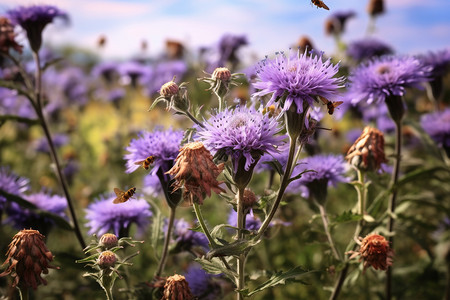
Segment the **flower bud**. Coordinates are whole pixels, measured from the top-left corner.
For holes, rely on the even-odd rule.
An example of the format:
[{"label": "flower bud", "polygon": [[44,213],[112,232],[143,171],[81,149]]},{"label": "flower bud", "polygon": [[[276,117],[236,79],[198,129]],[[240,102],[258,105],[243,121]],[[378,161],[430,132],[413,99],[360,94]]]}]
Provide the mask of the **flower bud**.
[{"label": "flower bud", "polygon": [[190,203],[194,201],[199,204],[203,204],[204,194],[211,196],[211,190],[217,193],[224,192],[224,190],[219,186],[220,182],[216,179],[223,170],[225,164],[216,165],[213,161],[213,157],[209,151],[204,146],[202,142],[193,142],[185,145],[181,148],[174,165],[167,173],[174,176],[175,183],[174,184],[175,190],[183,186],[184,186],[184,199]]},{"label": "flower bud", "polygon": [[192,294],[187,281],[186,281],[185,277],[181,275],[175,274],[175,275],[168,277],[164,286],[164,290],[162,300],[190,300],[195,298]]},{"label": "flower bud", "polygon": [[351,164],[361,170],[368,171],[379,171],[381,164],[387,162],[384,151],[384,136],[382,132],[376,129],[366,126],[361,135],[354,143],[350,148],[347,153],[346,160]]},{"label": "flower bud", "polygon": [[97,262],[98,266],[102,269],[107,269],[114,266],[117,261],[117,257],[114,252],[108,250],[106,251],[101,252],[97,260]]},{"label": "flower bud", "polygon": [[189,110],[190,104],[189,100],[187,97],[186,93],[181,93],[181,87],[184,85],[178,86],[175,82],[175,76],[172,81],[165,83],[160,89],[160,96],[154,101],[157,102],[163,100],[167,101],[167,110],[172,108],[180,112],[185,112]]},{"label": "flower bud", "polygon": [[231,79],[231,73],[228,68],[222,67],[220,67],[215,69],[212,75],[212,78],[217,80],[217,79],[222,81],[226,83],[230,81]]},{"label": "flower bud", "polygon": [[107,234],[103,234],[99,241],[99,244],[102,248],[106,249],[110,249],[114,247],[118,246],[118,240],[117,236],[111,233],[105,233]]},{"label": "flower bud", "polygon": [[178,86],[174,81],[171,81],[166,83],[161,87],[160,92],[161,96],[165,97],[166,98],[170,98],[177,95],[179,91],[179,87]]},{"label": "flower bud", "polygon": [[12,286],[22,288],[30,288],[37,289],[38,285],[42,284],[46,285],[47,281],[41,277],[41,273],[48,274],[48,268],[58,269],[56,267],[49,265],[49,262],[53,260],[53,255],[47,248],[44,241],[44,236],[36,230],[26,230],[22,230],[14,236],[12,241],[9,245],[4,264],[8,263],[10,264],[6,271],[0,274],[0,277],[10,274],[14,279]]}]

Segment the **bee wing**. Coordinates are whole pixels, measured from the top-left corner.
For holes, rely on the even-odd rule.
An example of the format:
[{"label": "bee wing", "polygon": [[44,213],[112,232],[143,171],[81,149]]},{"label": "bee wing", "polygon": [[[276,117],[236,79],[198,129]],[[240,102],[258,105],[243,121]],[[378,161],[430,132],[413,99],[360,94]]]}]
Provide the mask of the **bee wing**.
[{"label": "bee wing", "polygon": [[119,196],[113,200],[113,203],[116,204],[125,202],[122,196]]},{"label": "bee wing", "polygon": [[119,189],[120,188],[114,188],[114,194],[115,192],[116,196],[120,197],[121,196],[125,193],[124,191]]},{"label": "bee wing", "polygon": [[335,101],[337,102],[333,102],[333,105],[335,108],[341,105],[342,103],[343,105],[343,101]]},{"label": "bee wing", "polygon": [[321,7],[327,10],[329,10],[329,8],[325,3],[321,2]]},{"label": "bee wing", "polygon": [[141,165],[146,161],[144,160],[140,160],[142,161],[137,161],[133,163],[136,165]]},{"label": "bee wing", "polygon": [[322,96],[317,96],[322,102],[322,103],[326,105],[329,101],[328,99]]}]

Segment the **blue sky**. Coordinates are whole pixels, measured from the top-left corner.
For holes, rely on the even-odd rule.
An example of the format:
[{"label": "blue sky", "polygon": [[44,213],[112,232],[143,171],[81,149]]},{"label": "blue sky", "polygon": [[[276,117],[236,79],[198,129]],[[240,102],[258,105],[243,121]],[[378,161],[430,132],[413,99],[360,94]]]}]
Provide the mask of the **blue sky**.
[{"label": "blue sky", "polygon": [[[358,15],[348,22],[346,34],[342,38],[347,42],[364,37],[368,22],[366,8],[368,0],[323,0],[330,7],[330,11],[318,9],[311,5],[309,0],[181,0],[147,1],[141,0],[41,0],[37,3],[54,4],[67,11],[72,19],[70,27],[50,26],[45,31],[46,39],[55,44],[70,43],[94,50],[100,35],[106,35],[108,42],[101,54],[105,57],[125,59],[137,54],[142,40],[146,40],[149,45],[149,54],[155,56],[162,52],[166,38],[179,40],[192,50],[202,46],[214,45],[223,33],[246,34],[250,44],[242,50],[245,54],[260,57],[281,50],[285,50],[296,43],[300,36],[306,35],[310,37],[316,46],[327,53],[335,51],[334,40],[324,34],[324,21],[332,12],[353,10]],[[385,0],[387,12],[377,20],[377,28],[375,36],[392,45],[397,52],[413,54],[450,47],[450,0]],[[17,5],[35,4],[37,0],[0,0],[0,8],[2,12]]]}]

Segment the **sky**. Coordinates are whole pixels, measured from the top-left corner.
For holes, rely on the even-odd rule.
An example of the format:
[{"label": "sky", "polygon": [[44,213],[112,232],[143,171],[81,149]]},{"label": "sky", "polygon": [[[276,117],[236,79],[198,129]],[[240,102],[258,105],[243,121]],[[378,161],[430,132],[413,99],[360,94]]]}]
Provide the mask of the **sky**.
[{"label": "sky", "polygon": [[[50,25],[45,29],[44,36],[45,40],[54,45],[69,44],[94,51],[104,58],[127,59],[139,54],[141,42],[145,40],[148,44],[147,54],[156,56],[164,50],[166,39],[181,41],[189,49],[194,50],[200,47],[215,45],[224,33],[247,36],[249,43],[240,52],[262,58],[277,51],[283,51],[296,44],[301,36],[308,36],[318,48],[326,53],[336,50],[333,38],[324,34],[324,22],[333,12],[353,10],[357,16],[349,20],[343,40],[348,42],[365,37],[369,18],[366,12],[367,0],[323,0],[331,10],[318,9],[308,0],[164,0],[156,1],[144,0],[0,0],[0,14],[18,5],[43,4],[55,5],[69,13],[71,21],[69,26]],[[450,48],[450,0],[385,0],[386,13],[376,19],[376,29],[374,36],[390,44],[398,53],[413,54]],[[101,35],[106,36],[107,43],[100,51],[96,45]]]}]

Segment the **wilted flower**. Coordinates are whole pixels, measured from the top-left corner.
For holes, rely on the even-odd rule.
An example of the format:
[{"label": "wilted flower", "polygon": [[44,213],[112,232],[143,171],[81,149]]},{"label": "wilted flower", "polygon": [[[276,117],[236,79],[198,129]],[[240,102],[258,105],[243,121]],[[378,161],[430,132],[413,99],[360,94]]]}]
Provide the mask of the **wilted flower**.
[{"label": "wilted flower", "polygon": [[166,40],[166,47],[167,57],[170,59],[181,59],[183,58],[184,50],[185,47],[184,46],[181,42],[174,40]]},{"label": "wilted flower", "polygon": [[174,165],[167,173],[173,176],[175,190],[184,187],[184,200],[190,203],[195,202],[199,204],[203,204],[204,194],[211,196],[211,190],[217,193],[225,192],[219,185],[221,183],[217,181],[218,175],[223,171],[224,163],[217,165],[213,162],[213,157],[201,142],[193,142],[185,145],[181,148]]},{"label": "wilted flower", "polygon": [[190,300],[195,299],[191,292],[188,283],[185,278],[185,277],[181,275],[175,274],[175,275],[168,277],[164,286],[164,290],[162,300]]},{"label": "wilted flower", "polygon": [[18,44],[15,40],[15,37],[14,28],[9,19],[5,17],[0,17],[0,52],[7,53],[9,53],[9,49],[11,48],[16,51],[20,53],[22,53],[22,46]]},{"label": "wilted flower", "polygon": [[372,60],[357,67],[349,76],[349,92],[347,95],[353,104],[359,103],[361,101],[366,100],[369,104],[373,102],[381,102],[390,96],[403,96],[407,87],[412,87],[421,88],[420,84],[428,80],[429,72],[429,67],[424,67],[417,58],[407,56],[384,56]]},{"label": "wilted flower", "polygon": [[367,11],[370,16],[375,17],[375,16],[383,14],[385,10],[384,9],[384,0],[370,0],[367,7]]},{"label": "wilted flower", "polygon": [[7,11],[7,14],[9,18],[14,25],[20,25],[26,32],[31,48],[34,52],[38,52],[42,43],[42,33],[47,24],[52,23],[55,18],[60,17],[68,21],[68,15],[55,6],[49,5],[32,5],[30,6],[20,6],[14,9]]},{"label": "wilted flower", "polygon": [[139,138],[131,140],[130,145],[124,149],[130,152],[123,157],[126,161],[127,173],[131,173],[139,168],[136,162],[144,160],[150,156],[154,156],[155,160],[152,165],[152,174],[156,174],[159,169],[164,173],[168,171],[173,165],[173,163],[179,152],[180,145],[184,132],[181,130],[174,130],[170,129],[163,131],[161,127],[157,127],[153,132],[143,131],[139,134]]},{"label": "wilted flower", "polygon": [[[12,224],[17,228],[34,228],[38,230],[43,234],[47,234],[54,225],[54,221],[51,217],[37,213],[30,209],[19,206],[19,204],[12,202],[6,210],[8,216],[7,222]],[[52,195],[44,191],[39,192],[41,193],[37,193],[23,196],[23,198],[36,206],[40,210],[44,212],[49,212],[63,218],[67,218],[65,211],[67,208],[67,203],[66,198],[58,195]]]},{"label": "wilted flower", "polygon": [[186,272],[184,276],[189,285],[192,294],[200,300],[212,300],[221,299],[222,294],[221,287],[218,282],[214,281],[215,276],[208,273],[200,267],[193,265],[191,265]]},{"label": "wilted flower", "polygon": [[89,222],[85,225],[90,228],[89,234],[94,234],[101,235],[108,232],[114,232],[115,235],[120,236],[126,236],[130,227],[135,222],[141,234],[151,222],[152,213],[148,202],[143,199],[131,199],[124,203],[114,204],[113,201],[116,197],[115,195],[110,195],[108,196],[101,196],[93,203],[86,208],[86,218]]},{"label": "wilted flower", "polygon": [[390,248],[389,243],[383,236],[376,234],[369,234],[362,240],[359,251],[357,252],[350,251],[349,253],[351,254],[350,259],[360,256],[360,260],[364,261],[364,270],[371,266],[376,270],[381,270],[386,271],[392,264],[392,260],[394,253],[392,249]]},{"label": "wilted flower", "polygon": [[428,133],[431,137],[438,145],[442,147],[450,154],[450,108],[448,108],[443,111],[436,112],[423,115],[420,121],[422,126],[426,133]]},{"label": "wilted flower", "polygon": [[329,16],[325,23],[325,30],[326,34],[333,35],[337,35],[342,34],[345,30],[345,26],[347,22],[347,20],[355,16],[357,14],[353,11],[337,11]]},{"label": "wilted flower", "polygon": [[11,274],[14,279],[12,286],[22,288],[30,288],[37,289],[38,285],[42,284],[46,285],[47,281],[41,277],[42,273],[47,274],[49,268],[57,269],[49,264],[54,259],[52,254],[45,245],[44,236],[35,230],[22,230],[14,236],[12,241],[9,245],[7,253],[7,258],[3,264],[9,263],[7,270],[0,274],[0,277]]},{"label": "wilted flower", "polygon": [[343,77],[332,78],[337,74],[339,67],[332,64],[330,58],[323,63],[322,56],[317,54],[309,55],[305,53],[301,54],[287,56],[282,52],[277,54],[276,58],[273,60],[266,59],[260,62],[257,74],[260,82],[254,83],[254,87],[261,90],[253,94],[253,96],[263,96],[269,94],[273,94],[266,106],[270,106],[279,100],[283,111],[287,111],[294,102],[297,113],[302,113],[305,103],[312,107],[317,95],[329,99],[333,98],[343,82]]},{"label": "wilted flower", "polygon": [[[9,167],[2,166],[0,169],[0,189],[5,192],[19,196],[23,196],[24,192],[30,189],[29,179],[19,176],[9,169]],[[6,202],[6,198],[0,194],[0,214],[4,207]]]},{"label": "wilted flower", "polygon": [[[199,129],[198,134],[206,147],[208,149],[215,154],[219,151],[224,154],[231,156],[233,165],[234,175],[235,182],[244,185],[241,181],[249,181],[255,164],[264,153],[276,151],[275,147],[280,144],[281,138],[275,135],[279,130],[277,121],[269,116],[253,109],[242,106],[240,106],[232,110],[228,108],[212,117],[206,122],[204,122],[204,128]],[[251,173],[245,175],[245,179],[241,177],[246,172]],[[247,175],[251,175],[249,179]]]},{"label": "wilted flower", "polygon": [[351,42],[348,46],[346,52],[349,57],[358,62],[360,62],[372,58],[394,53],[393,49],[389,45],[385,43],[380,40],[372,38],[363,39]]},{"label": "wilted flower", "polygon": [[383,133],[375,128],[373,128],[366,126],[363,131],[359,138],[356,140],[347,153],[346,159],[349,163],[362,170],[369,171],[378,171],[383,163],[387,162],[384,151],[384,137]]}]

